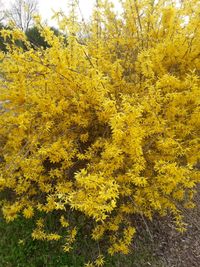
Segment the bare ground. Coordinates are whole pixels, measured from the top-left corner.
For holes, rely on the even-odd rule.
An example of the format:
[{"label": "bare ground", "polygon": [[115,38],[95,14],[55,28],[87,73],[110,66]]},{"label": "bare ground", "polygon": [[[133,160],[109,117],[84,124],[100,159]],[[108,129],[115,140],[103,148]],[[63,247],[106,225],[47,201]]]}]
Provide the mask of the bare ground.
[{"label": "bare ground", "polygon": [[[189,210],[182,210],[185,217],[184,221],[188,224],[187,231],[183,233],[177,232],[170,218],[164,218],[153,223],[145,222],[142,227],[147,232],[149,236],[149,245],[154,257],[154,258],[158,259],[158,262],[148,262],[142,266],[163,267],[200,267],[200,187],[199,192],[196,197],[196,208]],[[136,245],[136,251],[137,249],[137,243]]]}]

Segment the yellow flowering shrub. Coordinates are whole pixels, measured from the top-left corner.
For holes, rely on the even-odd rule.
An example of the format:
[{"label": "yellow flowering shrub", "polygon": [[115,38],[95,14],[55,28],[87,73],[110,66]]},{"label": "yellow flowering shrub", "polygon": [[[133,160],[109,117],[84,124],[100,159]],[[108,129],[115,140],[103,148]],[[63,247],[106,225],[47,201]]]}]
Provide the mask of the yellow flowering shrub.
[{"label": "yellow flowering shrub", "polygon": [[[109,1],[98,1],[89,24],[78,22],[76,0],[72,6],[68,17],[60,13],[54,14],[63,35],[57,36],[37,18],[37,27],[50,47],[46,49],[39,47],[35,50],[18,29],[0,31],[1,35],[12,40],[7,46],[8,53],[1,52],[0,57],[1,62],[0,98],[1,104],[0,119],[0,190],[4,193],[1,202],[3,213],[7,221],[12,221],[20,214],[28,219],[40,214],[32,235],[34,239],[51,240],[65,239],[64,251],[68,251],[72,248],[78,232],[79,224],[71,214],[84,215],[86,228],[90,227],[91,238],[97,242],[105,238],[110,241],[107,250],[111,255],[117,252],[127,254],[135,232],[133,216],[139,214],[149,219],[156,213],[163,216],[171,212],[180,231],[184,226],[179,205],[191,206],[196,184],[200,181],[200,176],[196,165],[200,157],[200,19],[200,4],[199,0],[181,1],[123,0],[121,14],[117,14]],[[45,232],[45,219],[49,214],[56,214],[61,227],[66,228],[66,236],[61,236],[58,231]],[[104,259],[100,253],[93,265],[102,266]],[[21,39],[25,48],[18,47],[15,41]],[[64,35],[68,35],[68,43],[66,46]]]}]

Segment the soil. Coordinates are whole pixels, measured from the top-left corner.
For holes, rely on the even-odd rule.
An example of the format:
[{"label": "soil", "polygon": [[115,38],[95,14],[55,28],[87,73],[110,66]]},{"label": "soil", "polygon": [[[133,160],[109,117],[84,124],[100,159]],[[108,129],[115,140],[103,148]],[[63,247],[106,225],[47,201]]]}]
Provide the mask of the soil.
[{"label": "soil", "polygon": [[[159,266],[162,267],[200,267],[200,187],[199,192],[196,198],[196,208],[189,210],[182,210],[185,218],[184,220],[187,224],[187,231],[183,233],[177,232],[170,218],[166,219],[166,218],[159,220],[155,223],[150,224],[146,226],[150,236],[152,249],[154,257],[158,258],[161,262]],[[158,266],[153,264],[153,267]]]}]

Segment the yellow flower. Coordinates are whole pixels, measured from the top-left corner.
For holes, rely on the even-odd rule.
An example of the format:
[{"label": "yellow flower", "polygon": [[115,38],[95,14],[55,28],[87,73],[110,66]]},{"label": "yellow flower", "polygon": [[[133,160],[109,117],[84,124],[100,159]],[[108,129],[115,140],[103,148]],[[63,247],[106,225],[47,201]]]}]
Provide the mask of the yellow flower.
[{"label": "yellow flower", "polygon": [[99,255],[97,259],[95,260],[95,264],[98,266],[103,266],[105,261],[104,260],[104,256],[103,255]]},{"label": "yellow flower", "polygon": [[91,262],[90,261],[83,266],[87,267],[95,267],[95,265]]},{"label": "yellow flower", "polygon": [[33,217],[34,213],[33,207],[29,206],[28,208],[24,209],[23,214],[25,218],[29,218]]}]

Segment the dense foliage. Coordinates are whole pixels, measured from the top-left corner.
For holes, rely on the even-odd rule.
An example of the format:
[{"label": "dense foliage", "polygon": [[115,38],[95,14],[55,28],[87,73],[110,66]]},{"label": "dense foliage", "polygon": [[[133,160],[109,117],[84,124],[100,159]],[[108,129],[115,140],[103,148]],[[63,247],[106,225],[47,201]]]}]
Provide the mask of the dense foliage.
[{"label": "dense foliage", "polygon": [[[44,240],[64,240],[64,251],[70,251],[81,224],[85,231],[90,233],[92,238],[112,255],[118,252],[127,254],[135,232],[134,216],[138,214],[150,219],[156,214],[164,215],[171,213],[178,229],[183,230],[184,226],[180,206],[193,207],[193,198],[196,184],[200,181],[200,176],[196,165],[200,157],[200,90],[200,46],[200,4],[198,0],[182,1],[123,0],[122,5],[122,14],[117,16],[110,1],[97,1],[90,24],[78,23],[76,16],[76,1],[72,4],[70,16],[55,13],[60,29],[68,38],[67,47],[63,36],[57,36],[37,18],[37,26],[39,31],[49,45],[47,49],[39,48],[34,50],[24,34],[18,30],[1,30],[3,38],[12,37],[13,43],[7,44],[8,54],[1,53],[1,79],[0,84],[2,107],[0,115],[0,153],[1,157],[0,170],[0,188],[4,196],[1,202],[3,213],[7,221],[12,221],[21,213],[28,219],[37,215],[36,227],[32,234],[33,238]],[[50,213],[58,219],[54,232],[46,229],[45,223]],[[26,47],[25,51],[15,45],[15,40],[23,40]],[[98,267],[103,264],[103,257],[100,251],[95,263]],[[60,226],[66,229],[66,236],[60,234]]]},{"label": "dense foliage", "polygon": [[[38,28],[34,26],[34,27],[28,29],[25,33],[27,39],[31,45],[33,49],[35,49],[42,46],[44,48],[50,47],[49,46],[49,45],[45,40],[45,39],[41,34]],[[8,48],[8,43],[10,43],[11,45],[12,42],[9,36],[6,37],[8,38],[3,38],[3,36],[0,36],[0,51],[7,53],[9,49]],[[26,49],[26,47],[23,42],[20,39],[15,41],[16,45],[24,49]],[[60,35],[61,34],[56,28],[52,27],[51,26],[51,31],[53,31],[56,36]],[[10,28],[2,24],[0,24],[0,30],[11,29],[12,29],[10,26]],[[67,39],[65,35],[65,40],[67,46]]]},{"label": "dense foliage", "polygon": [[[36,27],[31,27],[33,28],[29,28],[25,33],[29,42],[31,43],[33,48],[37,48],[41,46],[44,48],[50,47],[49,46],[49,45],[45,40],[44,36],[42,36],[38,28]],[[56,36],[59,36],[61,34],[56,28],[52,27],[51,26],[50,30],[53,31]],[[66,39],[66,43],[67,45],[67,41]]]}]

